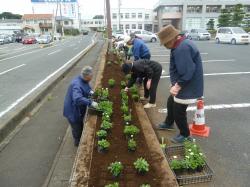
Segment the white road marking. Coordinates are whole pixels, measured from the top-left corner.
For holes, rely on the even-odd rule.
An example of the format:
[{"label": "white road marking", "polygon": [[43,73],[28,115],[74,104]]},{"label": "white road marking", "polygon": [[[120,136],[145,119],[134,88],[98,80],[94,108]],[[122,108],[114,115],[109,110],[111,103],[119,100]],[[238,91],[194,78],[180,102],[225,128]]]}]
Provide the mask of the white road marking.
[{"label": "white road marking", "polygon": [[26,65],[27,64],[24,64],[17,66],[2,72],[0,74],[1,75],[5,74],[11,71],[19,68]]},{"label": "white road marking", "polygon": [[[13,49],[16,50],[20,50],[26,48],[26,47],[20,47],[22,48]],[[29,47],[27,47],[27,48],[28,48]]]},{"label": "white road marking", "polygon": [[[237,60],[234,59],[229,59],[225,60],[205,60],[201,61],[204,63],[213,62],[233,62]],[[164,64],[168,64],[171,62],[168,62],[164,61],[166,62],[162,61],[164,62],[159,62],[159,63]]]},{"label": "white road marking", "polygon": [[61,49],[59,49],[55,51],[48,54],[49,55],[51,55],[57,53],[61,51]]},{"label": "white road marking", "polygon": [[2,50],[6,48],[9,48],[7,47],[3,47],[1,48],[0,49],[1,50]]},{"label": "white road marking", "polygon": [[[227,73],[216,73],[204,74],[204,76],[214,76],[229,75],[237,75],[250,74],[250,72],[229,72]],[[171,76],[161,76],[161,78],[168,78]]]},{"label": "white road marking", "polygon": [[[250,108],[250,103],[239,103],[237,104],[226,104],[210,105],[204,106],[204,109],[207,110],[215,110],[226,109],[241,108]],[[191,106],[187,108],[187,111],[196,111],[196,106]],[[161,113],[167,113],[167,108],[162,108],[164,109],[159,109],[158,112]]]},{"label": "white road marking", "polygon": [[28,52],[14,56],[5,58],[0,60],[0,62],[3,61],[15,58],[26,55],[27,54],[31,54],[37,52],[41,52],[39,51],[44,50],[55,47],[53,46],[51,46],[43,49],[39,49],[34,51]]},{"label": "white road marking", "polygon": [[49,75],[43,80],[39,83],[33,88],[25,94],[22,96],[9,106],[3,111],[0,112],[0,118],[4,115],[11,110],[21,102],[27,97],[39,88],[45,83],[52,77],[55,75],[71,63],[72,63],[72,61],[82,54],[80,53],[82,53],[89,49],[90,47],[93,43],[91,44],[84,49],[84,50],[80,52],[70,60],[67,62],[62,66],[51,74]]},{"label": "white road marking", "polygon": [[71,44],[71,45],[68,46],[71,47],[75,46],[75,44]]}]

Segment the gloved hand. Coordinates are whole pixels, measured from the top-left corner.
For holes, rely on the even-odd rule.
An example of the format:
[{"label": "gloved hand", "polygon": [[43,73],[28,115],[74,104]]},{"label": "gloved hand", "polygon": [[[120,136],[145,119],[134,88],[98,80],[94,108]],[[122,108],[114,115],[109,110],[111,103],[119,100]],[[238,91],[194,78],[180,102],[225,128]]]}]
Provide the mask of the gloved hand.
[{"label": "gloved hand", "polygon": [[97,108],[98,107],[98,103],[94,101],[91,103],[91,105],[93,108]]},{"label": "gloved hand", "polygon": [[89,93],[90,97],[91,96],[95,93],[94,92],[92,89]]},{"label": "gloved hand", "polygon": [[127,87],[125,87],[124,91],[128,92],[129,88]]}]

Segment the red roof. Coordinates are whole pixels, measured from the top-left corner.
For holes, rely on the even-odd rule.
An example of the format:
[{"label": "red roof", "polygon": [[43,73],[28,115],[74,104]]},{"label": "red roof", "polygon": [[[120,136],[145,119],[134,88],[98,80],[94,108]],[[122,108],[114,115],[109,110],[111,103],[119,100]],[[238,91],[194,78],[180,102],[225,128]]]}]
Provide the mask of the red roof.
[{"label": "red roof", "polygon": [[53,18],[53,14],[24,14],[22,18],[24,20],[49,20]]}]

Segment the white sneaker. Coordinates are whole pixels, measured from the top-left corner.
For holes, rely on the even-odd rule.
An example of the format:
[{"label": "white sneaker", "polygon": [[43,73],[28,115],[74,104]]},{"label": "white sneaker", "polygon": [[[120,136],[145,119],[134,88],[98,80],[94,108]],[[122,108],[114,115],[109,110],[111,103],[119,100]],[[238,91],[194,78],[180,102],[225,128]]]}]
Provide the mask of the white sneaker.
[{"label": "white sneaker", "polygon": [[148,104],[144,105],[144,109],[148,109],[151,108],[156,107],[156,104],[146,103]]}]

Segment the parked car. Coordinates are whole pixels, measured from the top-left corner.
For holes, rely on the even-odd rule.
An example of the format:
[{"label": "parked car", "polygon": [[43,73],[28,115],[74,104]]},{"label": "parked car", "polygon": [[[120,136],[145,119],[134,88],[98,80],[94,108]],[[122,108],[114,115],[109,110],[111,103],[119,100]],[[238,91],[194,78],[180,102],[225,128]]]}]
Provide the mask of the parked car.
[{"label": "parked car", "polygon": [[138,37],[147,42],[155,42],[157,41],[157,37],[156,34],[153,33],[145,30],[130,30],[130,34],[132,33],[136,35]]},{"label": "parked car", "polygon": [[35,37],[31,36],[26,36],[28,37],[24,37],[22,41],[23,44],[35,44],[36,42],[36,41]]},{"label": "parked car", "polygon": [[249,44],[250,40],[248,39],[250,38],[249,34],[244,31],[241,27],[222,27],[217,30],[217,31],[215,39],[216,39],[216,43],[230,43],[234,45],[237,44]]},{"label": "parked car", "polygon": [[47,44],[51,42],[51,36],[49,35],[42,35],[36,39],[39,44]]},{"label": "parked car", "polygon": [[114,32],[113,31],[112,35],[114,38],[119,40],[120,39],[124,39],[124,36],[128,34],[124,31],[119,30]]},{"label": "parked car", "polygon": [[211,35],[207,30],[203,29],[191,29],[191,30],[188,35],[189,40],[190,39],[203,40],[209,40],[211,39]]},{"label": "parked car", "polygon": [[88,30],[84,30],[82,31],[83,35],[88,35],[89,31]]},{"label": "parked car", "polygon": [[7,35],[0,35],[0,43],[1,45],[9,43],[9,39]]},{"label": "parked car", "polygon": [[62,38],[61,34],[60,33],[56,33],[55,35],[54,33],[54,40],[61,40]]}]

